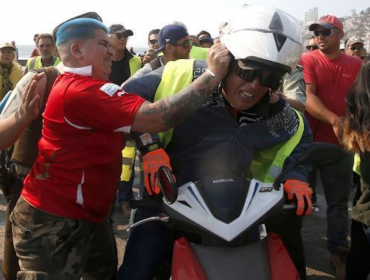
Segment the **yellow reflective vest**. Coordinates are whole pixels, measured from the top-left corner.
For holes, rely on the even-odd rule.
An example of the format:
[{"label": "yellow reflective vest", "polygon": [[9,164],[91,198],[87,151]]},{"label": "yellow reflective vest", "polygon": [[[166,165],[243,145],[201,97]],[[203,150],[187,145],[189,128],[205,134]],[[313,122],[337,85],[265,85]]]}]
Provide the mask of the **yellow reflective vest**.
[{"label": "yellow reflective vest", "polygon": [[[30,70],[31,69],[40,69],[44,67],[45,67],[42,63],[41,56],[37,56],[35,57],[29,58],[26,65],[26,72]],[[53,62],[51,66],[56,66],[60,63],[60,59],[57,57],[53,56]]]},{"label": "yellow reflective vest", "polygon": [[195,46],[192,46],[192,48],[190,52],[189,57],[192,59],[200,60],[205,59],[207,59],[208,50],[209,50],[208,48],[204,48]]},{"label": "yellow reflective vest", "polygon": [[134,56],[129,60],[129,64],[131,76],[135,74],[142,66],[142,63],[140,58],[136,56]]}]

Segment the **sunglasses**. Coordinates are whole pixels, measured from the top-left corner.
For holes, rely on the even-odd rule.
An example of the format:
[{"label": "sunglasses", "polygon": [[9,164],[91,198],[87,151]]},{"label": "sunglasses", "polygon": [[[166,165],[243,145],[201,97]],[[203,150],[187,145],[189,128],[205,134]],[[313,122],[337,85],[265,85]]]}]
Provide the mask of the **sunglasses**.
[{"label": "sunglasses", "polygon": [[354,46],[352,46],[349,48],[353,51],[357,50],[358,51],[362,51],[363,50],[363,46],[356,46],[358,47]]},{"label": "sunglasses", "polygon": [[119,39],[126,38],[127,40],[128,36],[129,35],[122,33],[116,33],[115,35],[117,39]]},{"label": "sunglasses", "polygon": [[158,43],[158,40],[156,40],[152,39],[154,40],[149,40],[150,44],[154,44],[153,45]]},{"label": "sunglasses", "polygon": [[186,49],[190,46],[192,46],[193,43],[191,39],[189,39],[183,42],[184,43],[179,44],[175,43],[177,44],[173,44],[171,45],[177,46],[181,46]]},{"label": "sunglasses", "polygon": [[317,37],[321,34],[323,36],[330,36],[330,35],[338,33],[340,31],[337,29],[325,29],[321,30],[317,30],[313,31],[315,37]]},{"label": "sunglasses", "polygon": [[308,50],[309,51],[318,49],[318,46],[316,45],[312,46],[308,45],[307,47],[306,45],[306,50]]},{"label": "sunglasses", "polygon": [[272,71],[269,71],[261,69],[250,69],[246,70],[241,68],[237,65],[237,67],[235,71],[235,74],[242,79],[248,82],[252,82],[259,77],[260,81],[260,85],[266,87],[270,88],[273,90],[277,90],[279,87],[281,82],[282,76],[282,75]]}]

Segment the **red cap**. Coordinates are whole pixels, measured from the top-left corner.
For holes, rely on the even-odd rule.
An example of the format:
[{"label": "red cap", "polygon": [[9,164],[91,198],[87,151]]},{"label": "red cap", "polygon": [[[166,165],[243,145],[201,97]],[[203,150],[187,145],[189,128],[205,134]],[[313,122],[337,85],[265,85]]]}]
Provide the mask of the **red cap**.
[{"label": "red cap", "polygon": [[343,25],[340,19],[332,15],[324,15],[326,16],[322,16],[318,21],[314,23],[309,26],[309,31],[313,31],[318,27],[316,26],[321,26],[326,29],[330,29],[335,28],[341,31],[343,31]]}]

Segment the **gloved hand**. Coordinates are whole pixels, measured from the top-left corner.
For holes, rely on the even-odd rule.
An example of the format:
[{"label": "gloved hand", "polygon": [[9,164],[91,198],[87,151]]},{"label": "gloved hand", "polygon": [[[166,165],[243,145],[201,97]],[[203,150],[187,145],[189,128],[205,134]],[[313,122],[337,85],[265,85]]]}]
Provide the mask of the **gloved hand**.
[{"label": "gloved hand", "polygon": [[287,197],[288,200],[292,200],[295,198],[297,202],[297,208],[296,215],[299,216],[303,215],[308,215],[312,213],[312,202],[311,198],[312,194],[312,190],[309,186],[308,183],[298,180],[297,180],[290,179],[285,181],[284,186],[284,192],[286,193]]},{"label": "gloved hand", "polygon": [[170,159],[165,151],[157,142],[155,145],[151,144],[151,146],[147,152],[143,154],[142,159],[143,166],[144,184],[148,194],[151,196],[156,195],[160,193],[159,183],[157,173],[160,166],[165,166],[172,171],[172,168],[170,164]]}]

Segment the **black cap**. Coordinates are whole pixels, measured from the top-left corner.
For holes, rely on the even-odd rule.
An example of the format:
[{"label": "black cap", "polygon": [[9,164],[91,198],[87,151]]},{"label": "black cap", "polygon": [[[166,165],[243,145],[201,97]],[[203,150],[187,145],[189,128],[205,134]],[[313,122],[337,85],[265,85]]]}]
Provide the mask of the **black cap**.
[{"label": "black cap", "polygon": [[129,36],[130,36],[134,35],[133,31],[129,29],[125,29],[125,27],[123,25],[119,24],[114,24],[109,27],[109,34],[122,33],[124,33],[128,35]]}]

